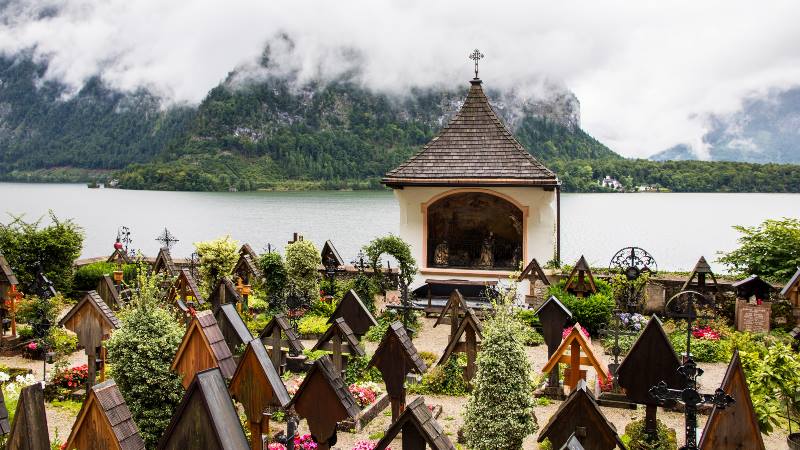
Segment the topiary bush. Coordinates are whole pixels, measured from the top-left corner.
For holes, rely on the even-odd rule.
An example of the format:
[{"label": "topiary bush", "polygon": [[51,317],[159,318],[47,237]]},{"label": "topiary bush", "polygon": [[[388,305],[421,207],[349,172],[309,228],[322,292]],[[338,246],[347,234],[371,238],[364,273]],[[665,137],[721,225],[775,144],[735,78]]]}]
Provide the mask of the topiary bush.
[{"label": "topiary bush", "polygon": [[196,251],[200,257],[199,267],[200,287],[204,295],[208,296],[212,290],[217,286],[222,278],[231,273],[239,257],[237,250],[238,248],[238,241],[232,239],[227,235],[214,240],[198,242],[194,243]]},{"label": "topiary bush", "polygon": [[375,269],[379,269],[381,255],[387,254],[395,258],[400,266],[400,274],[407,286],[410,285],[414,278],[417,272],[416,262],[412,255],[409,244],[399,237],[391,234],[387,236],[376,238],[363,248],[364,252],[369,258],[371,266]]},{"label": "topiary bush", "polygon": [[297,293],[309,300],[319,299],[320,291],[319,282],[320,276],[318,271],[321,263],[321,258],[320,253],[314,244],[310,241],[303,240],[291,243],[286,248],[286,252],[285,263],[288,282]]},{"label": "topiary bush", "polygon": [[263,287],[268,298],[275,296],[280,297],[284,296],[284,291],[287,280],[287,271],[283,259],[279,253],[275,252],[269,252],[259,256],[258,265],[264,277],[264,282]]},{"label": "topiary bush", "polygon": [[566,279],[562,279],[559,283],[550,286],[548,290],[548,294],[556,297],[569,309],[572,314],[572,324],[578,322],[594,336],[598,334],[600,329],[605,328],[611,318],[615,305],[612,289],[610,284],[600,279],[595,279],[595,283],[597,288],[597,292],[585,298],[579,298],[565,290]]},{"label": "topiary bush", "polygon": [[625,427],[625,434],[620,437],[628,450],[673,450],[677,449],[676,431],[667,427],[662,421],[657,419],[657,440],[654,442],[648,442],[645,427],[644,419],[631,422]]},{"label": "topiary bush", "polygon": [[462,355],[452,357],[444,364],[435,366],[423,375],[421,383],[415,384],[408,385],[408,392],[412,394],[431,394],[455,396],[461,396],[466,394],[468,387],[463,375],[463,369],[462,364],[465,364],[466,358]]}]

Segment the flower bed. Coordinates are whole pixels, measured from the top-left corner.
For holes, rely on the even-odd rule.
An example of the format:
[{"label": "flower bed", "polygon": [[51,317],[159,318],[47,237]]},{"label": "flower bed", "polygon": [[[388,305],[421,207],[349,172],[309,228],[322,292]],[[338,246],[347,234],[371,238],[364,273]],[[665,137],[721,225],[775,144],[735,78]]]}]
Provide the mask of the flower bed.
[{"label": "flower bed", "polygon": [[377,383],[371,382],[362,382],[358,383],[354,383],[349,386],[349,390],[360,407],[363,408],[375,402],[381,390]]}]

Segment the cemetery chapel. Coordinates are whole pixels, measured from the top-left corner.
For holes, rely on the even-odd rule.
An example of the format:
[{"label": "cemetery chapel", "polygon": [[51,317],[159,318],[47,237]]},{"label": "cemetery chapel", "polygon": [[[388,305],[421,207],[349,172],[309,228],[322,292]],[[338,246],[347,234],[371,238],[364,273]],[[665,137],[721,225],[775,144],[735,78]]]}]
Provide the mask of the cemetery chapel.
[{"label": "cemetery chapel", "polygon": [[535,257],[541,264],[560,257],[560,182],[555,174],[535,158],[520,144],[494,111],[482,88],[482,81],[478,76],[478,59],[483,56],[476,51],[471,57],[475,62],[475,77],[470,82],[469,92],[461,108],[447,126],[415,155],[385,175],[381,182],[392,188],[400,207],[399,236],[410,244],[414,256],[420,266],[420,277],[431,279],[454,278],[477,281],[504,278]]}]

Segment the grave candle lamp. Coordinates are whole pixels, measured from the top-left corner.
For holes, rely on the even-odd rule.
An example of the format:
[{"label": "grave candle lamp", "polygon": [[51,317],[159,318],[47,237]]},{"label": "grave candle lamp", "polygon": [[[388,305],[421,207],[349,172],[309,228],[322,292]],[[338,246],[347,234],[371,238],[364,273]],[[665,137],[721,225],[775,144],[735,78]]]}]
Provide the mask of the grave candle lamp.
[{"label": "grave candle lamp", "polygon": [[252,289],[250,284],[245,284],[240,276],[237,281],[237,291],[240,295],[242,297],[244,306],[238,305],[237,306],[238,311],[241,312],[242,308],[246,311],[248,308],[248,296],[252,293]]}]

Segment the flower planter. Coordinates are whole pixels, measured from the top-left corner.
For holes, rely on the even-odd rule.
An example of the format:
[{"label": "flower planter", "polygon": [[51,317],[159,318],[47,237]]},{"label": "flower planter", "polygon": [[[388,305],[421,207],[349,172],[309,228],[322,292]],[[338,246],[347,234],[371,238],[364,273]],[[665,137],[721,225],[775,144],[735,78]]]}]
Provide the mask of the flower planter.
[{"label": "flower planter", "polygon": [[389,395],[385,393],[377,398],[375,402],[362,409],[355,420],[346,420],[339,423],[338,428],[343,431],[353,432],[357,432],[364,428],[366,425],[385,409],[389,406],[390,402]]}]

